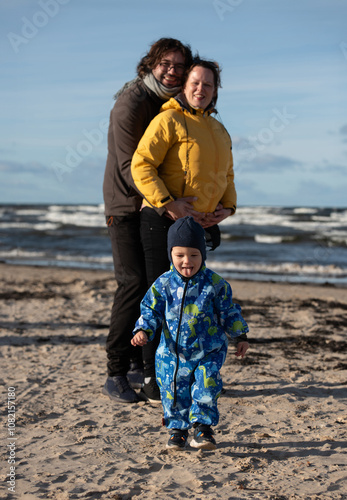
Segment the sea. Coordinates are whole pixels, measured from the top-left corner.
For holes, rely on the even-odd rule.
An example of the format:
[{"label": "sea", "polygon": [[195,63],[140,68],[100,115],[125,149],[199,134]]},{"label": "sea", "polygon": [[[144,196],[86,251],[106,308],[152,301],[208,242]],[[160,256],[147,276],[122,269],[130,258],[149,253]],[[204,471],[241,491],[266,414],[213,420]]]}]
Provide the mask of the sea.
[{"label": "sea", "polygon": [[[347,208],[240,206],[235,215],[221,222],[222,241],[220,247],[213,251],[208,251],[206,265],[227,279],[318,284],[347,287]],[[0,262],[17,265],[46,266],[113,271],[111,247],[106,228],[103,205],[65,205],[49,204],[11,205],[0,205]]]}]

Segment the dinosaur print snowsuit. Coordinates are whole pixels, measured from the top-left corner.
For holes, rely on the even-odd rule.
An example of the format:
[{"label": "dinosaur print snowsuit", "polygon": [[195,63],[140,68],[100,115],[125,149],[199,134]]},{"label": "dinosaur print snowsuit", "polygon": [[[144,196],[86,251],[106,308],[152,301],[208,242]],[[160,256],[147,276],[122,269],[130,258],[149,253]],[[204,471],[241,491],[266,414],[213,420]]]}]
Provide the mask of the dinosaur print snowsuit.
[{"label": "dinosaur print snowsuit", "polygon": [[217,425],[219,418],[217,403],[222,387],[220,371],[226,357],[228,341],[226,334],[237,337],[248,332],[248,327],[241,314],[240,306],[233,303],[231,287],[224,279],[203,265],[198,273],[188,279],[181,276],[172,264],[170,270],[159,277],[146,294],[141,304],[141,315],[135,326],[134,334],[141,329],[147,333],[149,340],[152,340],[158,328],[162,327],[160,343],[156,353],[156,375],[161,394],[165,425],[170,429],[189,429],[194,422],[210,425]]}]

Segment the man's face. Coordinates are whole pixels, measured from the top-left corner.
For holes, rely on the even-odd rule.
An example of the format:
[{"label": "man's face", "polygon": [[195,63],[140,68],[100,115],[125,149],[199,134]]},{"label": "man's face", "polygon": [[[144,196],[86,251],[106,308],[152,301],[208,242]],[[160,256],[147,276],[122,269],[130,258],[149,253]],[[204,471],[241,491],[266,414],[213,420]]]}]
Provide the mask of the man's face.
[{"label": "man's face", "polygon": [[183,75],[185,67],[185,59],[180,51],[169,51],[164,54],[161,60],[157,66],[152,70],[153,76],[165,86],[169,88],[177,87],[181,85]]},{"label": "man's face", "polygon": [[191,247],[182,247],[176,246],[172,248],[171,257],[172,255],[172,262],[177,271],[183,276],[189,278],[196,274],[199,270],[201,266],[202,262],[202,256],[199,250]]}]

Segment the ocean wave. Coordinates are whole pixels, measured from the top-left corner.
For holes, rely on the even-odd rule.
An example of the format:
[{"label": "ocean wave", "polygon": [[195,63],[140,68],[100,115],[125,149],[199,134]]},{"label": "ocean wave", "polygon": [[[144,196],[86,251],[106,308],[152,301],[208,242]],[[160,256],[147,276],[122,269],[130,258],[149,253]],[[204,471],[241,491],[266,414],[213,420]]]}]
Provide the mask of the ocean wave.
[{"label": "ocean wave", "polygon": [[59,224],[55,223],[46,222],[33,224],[29,223],[14,222],[12,223],[0,223],[0,230],[3,229],[25,229],[37,231],[49,231],[49,230],[53,231],[59,228],[60,226]]},{"label": "ocean wave", "polygon": [[[325,283],[347,283],[347,209],[308,207],[278,207],[255,206],[251,207],[239,207],[234,217],[229,217],[220,224],[223,243],[213,252],[208,255],[208,265],[226,277],[247,279]],[[111,245],[107,233],[104,215],[104,205],[44,205],[1,205],[0,242],[0,257],[2,261],[18,264],[89,268],[113,270]]]},{"label": "ocean wave", "polygon": [[73,255],[75,256],[65,255],[57,255],[56,257],[57,261],[64,262],[68,262],[72,261],[76,263],[80,263],[99,264],[103,265],[104,264],[108,264],[112,265],[113,261],[112,255],[102,256],[79,256]]},{"label": "ocean wave", "polygon": [[268,264],[256,262],[226,262],[211,260],[206,261],[207,266],[214,270],[234,271],[243,272],[251,272],[249,271],[265,274],[285,274],[283,275],[293,274],[297,275],[299,274],[315,276],[320,275],[335,277],[347,277],[347,268],[343,268],[335,265],[311,265],[289,262],[284,262],[276,264]]},{"label": "ocean wave", "polygon": [[105,226],[105,221],[102,206],[58,206],[54,205],[49,207],[49,209],[45,216],[45,219],[62,225],[71,225],[83,227],[100,227]]},{"label": "ocean wave", "polygon": [[293,209],[293,213],[298,214],[313,214],[317,213],[318,209],[317,208],[301,207],[297,207]]},{"label": "ocean wave", "polygon": [[35,259],[44,257],[46,255],[45,252],[41,251],[31,251],[25,250],[18,248],[13,248],[15,249],[8,250],[4,250],[0,251],[0,259],[4,260],[9,259],[17,259],[26,258]]},{"label": "ocean wave", "polygon": [[254,236],[254,240],[259,243],[271,244],[275,244],[286,243],[295,241],[295,237],[283,236],[270,235],[262,234],[257,234]]},{"label": "ocean wave", "polygon": [[291,215],[286,214],[274,211],[274,209],[269,207],[238,207],[236,214],[232,217],[224,220],[220,223],[221,229],[225,226],[243,225],[241,224],[249,225],[249,224],[257,226],[272,225],[282,225],[286,222],[289,224],[291,221]]}]

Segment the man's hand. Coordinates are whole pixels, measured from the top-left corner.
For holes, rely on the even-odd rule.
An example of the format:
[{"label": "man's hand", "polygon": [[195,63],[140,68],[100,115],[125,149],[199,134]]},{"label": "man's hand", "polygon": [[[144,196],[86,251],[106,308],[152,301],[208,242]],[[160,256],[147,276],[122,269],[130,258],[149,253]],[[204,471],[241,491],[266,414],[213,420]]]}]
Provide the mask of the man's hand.
[{"label": "man's hand", "polygon": [[143,331],[138,331],[131,340],[131,344],[134,346],[142,346],[148,343],[148,338],[147,334]]}]

